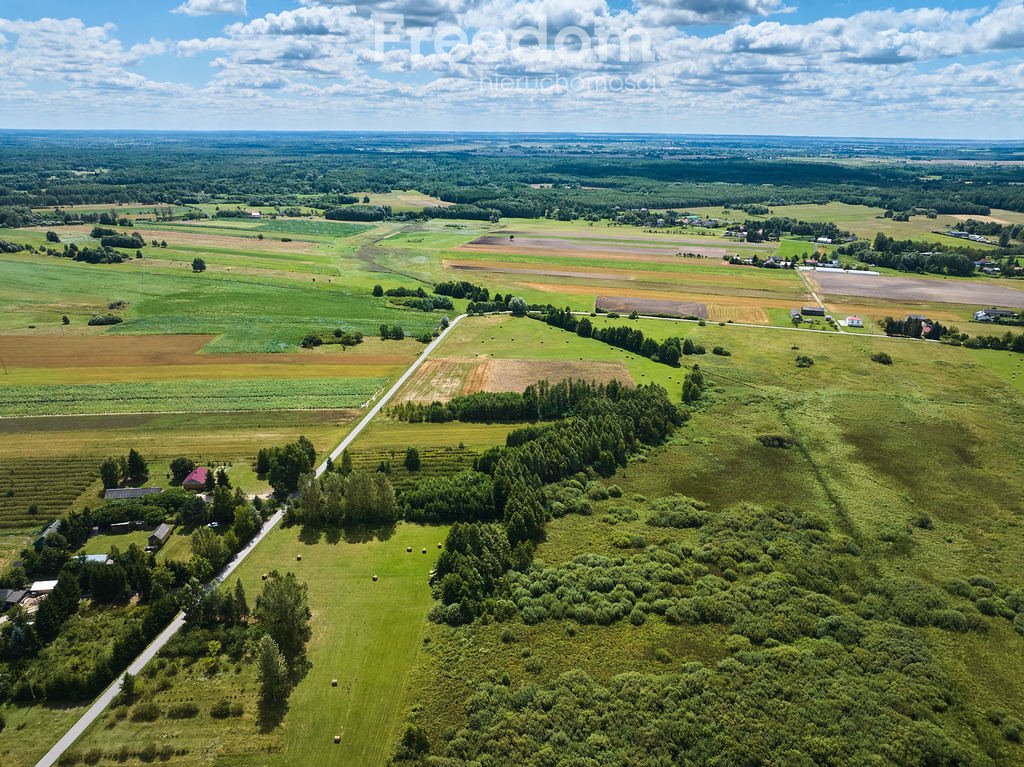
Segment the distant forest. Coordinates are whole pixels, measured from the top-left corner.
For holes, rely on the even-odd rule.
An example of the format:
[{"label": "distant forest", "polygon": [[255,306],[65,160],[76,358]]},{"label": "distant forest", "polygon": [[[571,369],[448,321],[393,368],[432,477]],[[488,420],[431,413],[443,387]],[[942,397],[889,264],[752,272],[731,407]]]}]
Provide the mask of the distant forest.
[{"label": "distant forest", "polygon": [[[40,222],[28,209],[85,204],[137,203],[159,205],[185,205],[226,200],[245,205],[308,206],[328,210],[350,202],[354,193],[416,189],[446,201],[510,217],[554,217],[568,219],[608,216],[618,209],[801,204],[837,201],[900,211],[928,210],[940,213],[986,215],[992,207],[1024,212],[1024,194],[1019,165],[971,164],[964,159],[1021,159],[1024,148],[1014,145],[870,142],[870,146],[832,140],[645,137],[528,136],[428,134],[213,134],[0,132],[0,225],[15,226]],[[865,155],[879,159],[870,163],[856,159]]]}]

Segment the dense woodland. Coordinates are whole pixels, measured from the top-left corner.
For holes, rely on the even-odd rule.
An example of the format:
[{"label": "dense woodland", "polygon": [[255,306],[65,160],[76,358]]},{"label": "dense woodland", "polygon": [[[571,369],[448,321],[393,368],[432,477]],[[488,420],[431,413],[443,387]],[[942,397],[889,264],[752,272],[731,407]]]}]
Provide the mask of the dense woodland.
[{"label": "dense woodland", "polygon": [[[777,148],[774,152],[733,139],[703,141],[699,149],[658,138],[638,149],[607,139],[547,138],[532,145],[495,136],[454,141],[452,137],[333,134],[213,134],[200,137],[116,134],[39,134],[11,132],[0,135],[0,226],[61,221],[65,213],[34,215],[29,208],[125,202],[165,205],[231,200],[247,205],[314,206],[351,220],[378,220],[389,213],[379,206],[339,207],[353,202],[353,194],[414,188],[459,205],[458,216],[489,220],[495,216],[573,218],[613,214],[621,209],[693,207],[703,205],[760,206],[837,201],[875,206],[899,212],[920,211],[984,215],[993,207],[1024,211],[1024,194],[1015,166],[940,164],[961,157],[965,148],[941,143],[920,146],[912,156],[939,162],[925,167],[913,163],[860,165],[841,162],[850,150],[826,141]],[[800,161],[813,148],[836,156],[836,162]],[[872,150],[881,155],[899,150],[882,142]],[[429,215],[454,216],[453,210],[437,208]]]}]

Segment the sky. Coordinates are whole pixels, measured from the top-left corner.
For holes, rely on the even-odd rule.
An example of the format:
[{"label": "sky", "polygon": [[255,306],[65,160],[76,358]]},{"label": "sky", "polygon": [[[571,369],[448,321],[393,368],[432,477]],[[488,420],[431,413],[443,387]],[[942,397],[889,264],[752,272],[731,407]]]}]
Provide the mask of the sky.
[{"label": "sky", "polygon": [[1024,0],[988,3],[849,0],[403,0],[88,0],[0,0],[0,128],[187,130],[312,130],[641,132],[991,139],[1024,139]]}]

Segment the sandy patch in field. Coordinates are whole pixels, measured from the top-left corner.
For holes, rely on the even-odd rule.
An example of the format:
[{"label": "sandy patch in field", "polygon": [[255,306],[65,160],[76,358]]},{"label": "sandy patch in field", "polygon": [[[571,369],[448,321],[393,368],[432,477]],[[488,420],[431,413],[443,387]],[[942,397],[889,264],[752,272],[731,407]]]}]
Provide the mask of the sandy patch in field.
[{"label": "sandy patch in field", "polygon": [[855,272],[835,273],[817,271],[805,273],[809,280],[818,286],[821,292],[828,295],[851,295],[911,302],[966,304],[981,306],[1003,306],[1024,309],[1024,290],[1006,286],[1003,282],[988,278],[960,279],[930,279],[881,275],[877,276],[861,275]]},{"label": "sandy patch in field", "polygon": [[136,367],[161,366],[249,365],[388,366],[409,364],[411,354],[381,353],[370,348],[353,347],[341,352],[341,346],[319,347],[331,350],[300,353],[263,354],[257,353],[201,354],[200,349],[216,337],[209,335],[168,335],[76,336],[70,337],[44,336],[0,335],[0,357],[8,368]]},{"label": "sandy patch in field", "polygon": [[396,402],[446,402],[456,396],[482,391],[493,392],[521,392],[529,385],[542,380],[556,382],[566,379],[580,379],[605,383],[615,379],[631,386],[635,383],[623,363],[595,361],[448,358],[432,358],[424,362],[396,398]]},{"label": "sandy patch in field", "polygon": [[694,316],[703,318],[707,318],[707,307],[704,303],[672,301],[663,299],[642,298],[622,296],[598,296],[595,303],[597,309],[609,312],[628,313],[635,311],[641,314],[654,315],[666,315],[676,317]]},{"label": "sandy patch in field", "polygon": [[953,214],[952,217],[959,221],[964,221],[973,220],[981,222],[996,223],[1003,225],[1009,225],[1013,223],[1005,219],[992,216],[961,214]]}]

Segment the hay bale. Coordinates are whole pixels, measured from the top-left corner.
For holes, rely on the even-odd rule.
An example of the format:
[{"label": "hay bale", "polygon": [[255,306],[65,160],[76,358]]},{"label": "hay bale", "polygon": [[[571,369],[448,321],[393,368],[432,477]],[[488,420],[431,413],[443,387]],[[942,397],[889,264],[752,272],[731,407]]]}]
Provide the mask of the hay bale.
[{"label": "hay bale", "polygon": [[302,556],[303,555],[299,554],[297,555],[296,556],[296,561],[300,561],[302,560]]},{"label": "hay bale", "polygon": [[262,573],[261,579],[265,581],[268,577],[268,574],[264,573],[263,575]]},{"label": "hay bale", "polygon": [[372,577],[373,582],[377,582],[378,580],[378,575],[374,574]]},{"label": "hay bale", "polygon": [[425,548],[423,548],[422,551],[423,554],[425,554],[427,553],[427,549]]},{"label": "hay bale", "polygon": [[411,546],[410,546],[406,548],[407,553],[411,553],[413,550]]},{"label": "hay bale", "polygon": [[333,741],[336,744],[340,744],[341,740],[341,735],[335,735]]},{"label": "hay bale", "polygon": [[439,550],[443,548],[442,543],[439,542],[437,545],[437,547]]},{"label": "hay bale", "polygon": [[338,680],[339,679],[335,678],[331,680],[331,686],[333,687],[337,687],[338,685]]}]

